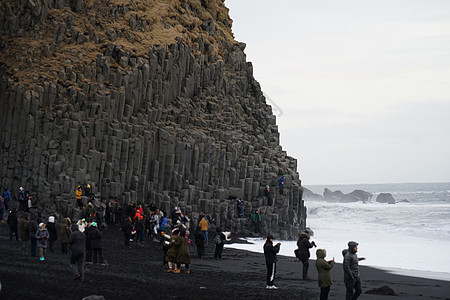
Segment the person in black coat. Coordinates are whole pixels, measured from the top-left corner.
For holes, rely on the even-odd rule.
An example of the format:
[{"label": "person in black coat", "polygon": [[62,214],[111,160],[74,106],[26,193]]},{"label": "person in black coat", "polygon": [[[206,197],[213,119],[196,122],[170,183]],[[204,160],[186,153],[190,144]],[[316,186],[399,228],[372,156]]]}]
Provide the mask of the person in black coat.
[{"label": "person in black coat", "polygon": [[86,236],[86,244],[85,249],[86,247],[86,253],[85,260],[87,264],[91,264],[92,262],[92,251],[90,237],[90,232],[96,229],[91,225],[94,223],[89,222],[86,228],[85,229],[84,233]]},{"label": "person in black coat", "polygon": [[54,216],[50,216],[49,219],[49,221],[46,227],[47,231],[48,231],[50,236],[48,241],[49,241],[48,247],[50,252],[53,253],[53,245],[54,243],[57,239],[57,232],[55,224],[55,218]]},{"label": "person in black coat", "polygon": [[9,237],[12,241],[14,234],[17,242],[19,240],[18,231],[18,225],[17,208],[13,208],[9,214],[7,220],[8,225],[10,230]]},{"label": "person in black coat", "polygon": [[309,241],[310,237],[310,232],[306,230],[301,232],[300,236],[297,242],[297,244],[299,251],[299,260],[302,262],[303,266],[302,279],[305,280],[310,280],[309,275],[308,277],[309,262],[310,254],[309,249],[313,247],[317,247],[315,243]]},{"label": "person in black coat", "polygon": [[74,280],[84,280],[84,274],[83,261],[85,253],[86,235],[78,230],[78,226],[75,225],[71,227],[73,231],[70,237],[68,242],[71,253],[70,262],[74,275]]},{"label": "person in black coat", "polygon": [[93,261],[94,265],[95,265],[99,264],[104,265],[103,257],[102,252],[102,235],[100,231],[97,227],[97,223],[93,222],[88,233],[88,239],[90,242],[90,248],[92,249],[93,257]]},{"label": "person in black coat", "polygon": [[130,216],[129,218],[126,218],[122,227],[122,231],[124,235],[125,241],[125,246],[128,247],[130,246],[130,242],[129,244],[132,235],[133,227]]},{"label": "person in black coat", "polygon": [[199,258],[204,258],[205,256],[205,238],[204,234],[201,230],[200,226],[197,226],[196,230],[194,234],[195,242],[197,249],[197,253]]},{"label": "person in black coat", "polygon": [[36,257],[37,244],[37,240],[35,236],[36,231],[39,229],[38,226],[38,215],[33,213],[29,222],[29,230],[31,249],[31,255],[32,257]]},{"label": "person in black coat", "polygon": [[214,239],[215,249],[214,255],[214,259],[222,259],[222,254],[226,238],[222,231],[220,227],[217,227],[216,231],[216,235]]},{"label": "person in black coat", "polygon": [[263,247],[264,251],[265,258],[267,270],[267,284],[266,289],[278,289],[274,284],[274,279],[276,274],[276,270],[277,254],[279,252],[281,243],[277,243],[274,247],[273,242],[273,236],[269,235]]}]

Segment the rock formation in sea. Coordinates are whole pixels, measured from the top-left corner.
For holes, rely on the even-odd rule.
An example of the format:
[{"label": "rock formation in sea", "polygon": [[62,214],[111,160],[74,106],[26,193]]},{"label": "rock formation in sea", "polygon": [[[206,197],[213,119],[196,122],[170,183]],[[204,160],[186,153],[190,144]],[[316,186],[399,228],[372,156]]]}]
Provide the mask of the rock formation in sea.
[{"label": "rock formation in sea", "polygon": [[[90,184],[96,196],[95,205],[104,207],[106,202],[118,200],[124,205],[131,201],[148,205],[153,202],[169,211],[180,205],[196,223],[200,211],[214,215],[217,224],[228,230],[245,234],[251,232],[250,213],[258,207],[263,215],[262,234],[270,232],[280,238],[296,238],[299,231],[305,227],[306,214],[296,160],[281,149],[276,119],[253,75],[253,65],[246,61],[245,44],[235,41],[231,29],[232,21],[222,0],[168,0],[164,1],[80,0],[45,0],[25,1],[7,0],[0,3],[0,100],[2,107],[0,114],[0,178],[2,186],[8,185],[15,198],[21,185],[30,193],[39,210],[75,217],[81,214],[75,206],[75,190],[78,185]],[[246,218],[238,218],[234,197],[244,198]],[[284,196],[278,195],[277,178],[283,174],[288,176]],[[267,184],[272,188],[273,206],[269,205],[263,189]]]},{"label": "rock formation in sea", "polygon": [[382,203],[394,204],[396,203],[395,199],[392,195],[391,193],[381,193],[376,197],[376,201]]},{"label": "rock formation in sea", "polygon": [[303,194],[305,200],[321,200],[333,202],[356,202],[360,201],[365,202],[369,202],[373,196],[372,193],[361,190],[354,190],[353,192],[346,194],[339,190],[335,191],[331,191],[330,189],[326,188],[324,190],[323,195],[316,194],[303,186],[304,193]]}]

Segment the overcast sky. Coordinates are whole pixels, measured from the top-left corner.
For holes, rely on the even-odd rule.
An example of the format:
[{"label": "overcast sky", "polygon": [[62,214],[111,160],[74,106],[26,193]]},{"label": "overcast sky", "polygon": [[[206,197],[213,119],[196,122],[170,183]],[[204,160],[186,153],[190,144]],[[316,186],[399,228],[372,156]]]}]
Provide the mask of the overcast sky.
[{"label": "overcast sky", "polygon": [[298,170],[304,185],[323,184],[390,183],[413,182],[450,182],[450,1],[378,0],[371,1],[233,0],[226,0],[225,4],[230,10],[236,40],[246,43],[247,60],[253,63],[255,78],[261,85],[263,91],[273,103],[273,110],[276,115],[283,149],[298,160]]}]

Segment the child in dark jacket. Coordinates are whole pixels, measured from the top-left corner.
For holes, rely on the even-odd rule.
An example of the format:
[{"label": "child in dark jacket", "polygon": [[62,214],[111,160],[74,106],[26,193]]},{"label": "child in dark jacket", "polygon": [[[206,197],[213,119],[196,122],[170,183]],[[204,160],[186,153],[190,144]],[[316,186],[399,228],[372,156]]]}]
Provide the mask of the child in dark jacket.
[{"label": "child in dark jacket", "polygon": [[321,290],[320,295],[320,300],[327,300],[330,289],[333,282],[331,269],[333,268],[334,264],[334,258],[330,261],[325,261],[326,253],[326,249],[317,249],[316,254],[317,258],[316,262],[316,266],[318,273],[318,284]]}]

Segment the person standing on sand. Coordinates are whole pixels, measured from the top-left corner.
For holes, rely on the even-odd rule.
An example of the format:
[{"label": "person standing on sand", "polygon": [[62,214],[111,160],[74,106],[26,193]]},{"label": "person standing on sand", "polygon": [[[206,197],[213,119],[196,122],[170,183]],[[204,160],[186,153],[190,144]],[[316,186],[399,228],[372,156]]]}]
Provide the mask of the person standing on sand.
[{"label": "person standing on sand", "polygon": [[181,265],[184,264],[186,269],[185,273],[188,274],[190,273],[190,267],[191,259],[189,249],[189,245],[188,240],[186,236],[186,231],[185,229],[181,229],[179,238],[180,242],[179,250],[175,259],[178,269],[179,270],[181,270]]},{"label": "person standing on sand", "polygon": [[60,226],[60,232],[61,248],[61,252],[64,254],[68,254],[68,243],[71,233],[71,228],[70,230],[71,225],[71,221],[70,218],[64,218],[61,223]]},{"label": "person standing on sand", "polygon": [[55,218],[54,216],[50,216],[48,220],[47,229],[50,235],[48,247],[50,252],[53,253],[53,245],[54,243],[57,239],[57,232],[55,224]]},{"label": "person standing on sand", "polygon": [[96,222],[93,222],[90,227],[91,228],[88,233],[87,238],[87,242],[88,240],[90,244],[89,246],[93,254],[92,258],[93,260],[93,264],[96,265],[105,265],[104,263],[102,251],[103,245],[102,238],[102,234],[98,228],[97,229],[98,225]]},{"label": "person standing on sand", "polygon": [[197,248],[197,252],[198,258],[204,258],[205,252],[205,237],[199,226],[198,225],[194,233],[195,243]]},{"label": "person standing on sand", "polygon": [[274,247],[273,244],[273,236],[269,235],[263,247],[264,251],[265,258],[267,270],[267,282],[266,289],[277,289],[279,288],[274,285],[274,282],[276,271],[277,253],[279,252],[281,243],[277,243]]},{"label": "person standing on sand", "polygon": [[317,249],[316,254],[317,258],[316,262],[316,266],[318,273],[318,284],[320,288],[320,300],[327,300],[330,289],[333,282],[331,269],[333,268],[335,262],[334,259],[330,261],[325,261],[326,253],[326,249]]},{"label": "person standing on sand", "polygon": [[302,279],[305,280],[310,280],[310,277],[308,276],[309,264],[310,253],[309,249],[316,246],[315,242],[311,242],[309,241],[310,237],[310,232],[307,230],[301,232],[300,236],[297,242],[297,244],[299,251],[299,260],[302,262],[303,266]]},{"label": "person standing on sand", "polygon": [[180,271],[177,266],[176,260],[181,243],[179,232],[180,232],[178,228],[177,228],[172,231],[172,235],[171,235],[167,253],[166,256],[166,262],[167,260],[169,266],[169,270],[166,272],[180,273]]},{"label": "person standing on sand", "polygon": [[22,241],[22,256],[27,256],[30,243],[29,221],[29,213],[25,212],[23,215],[21,220],[19,224],[19,234]]},{"label": "person standing on sand", "polygon": [[130,217],[127,217],[124,221],[123,225],[121,229],[124,235],[125,241],[125,247],[130,247],[130,240],[132,236],[132,232],[134,229]]},{"label": "person standing on sand", "polygon": [[13,208],[10,212],[8,216],[7,221],[10,231],[9,236],[9,238],[12,242],[13,238],[14,235],[17,242],[19,240],[18,231],[18,223],[17,208]]},{"label": "person standing on sand", "polygon": [[220,259],[222,259],[222,255],[226,238],[220,227],[217,227],[216,231],[216,235],[214,239],[215,248],[214,257],[215,260]]},{"label": "person standing on sand", "polygon": [[364,257],[358,258],[357,253],[359,244],[354,241],[350,241],[348,244],[348,249],[343,249],[342,253],[344,257],[343,267],[344,271],[344,282],[346,286],[346,300],[356,300],[362,292],[360,276],[359,269],[359,261],[366,259]]},{"label": "person standing on sand", "polygon": [[45,223],[41,223],[39,224],[39,228],[35,233],[35,237],[37,241],[37,247],[39,248],[40,260],[40,261],[44,261],[45,259],[45,255],[47,248],[48,240],[50,236],[49,232],[46,228],[46,224]]},{"label": "person standing on sand", "polygon": [[70,264],[72,268],[74,276],[72,280],[79,280],[84,281],[84,274],[83,261],[85,253],[86,235],[78,230],[78,226],[74,225],[73,228],[73,232],[70,236],[68,243],[71,251]]},{"label": "person standing on sand", "polygon": [[33,213],[29,222],[29,227],[30,245],[31,245],[30,248],[31,256],[34,257],[36,256],[37,240],[35,236],[36,231],[39,229],[38,223],[37,218],[38,220],[38,215],[34,213]]},{"label": "person standing on sand", "polygon": [[208,232],[209,226],[208,221],[207,221],[205,216],[203,216],[199,223],[199,225],[205,237],[205,243],[207,246],[208,242]]}]

